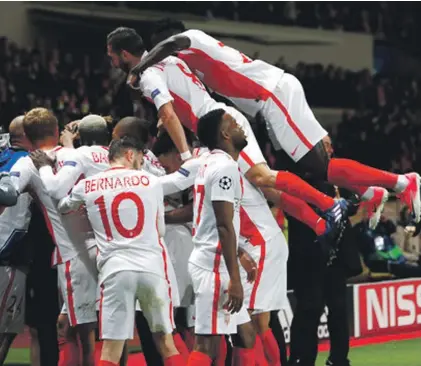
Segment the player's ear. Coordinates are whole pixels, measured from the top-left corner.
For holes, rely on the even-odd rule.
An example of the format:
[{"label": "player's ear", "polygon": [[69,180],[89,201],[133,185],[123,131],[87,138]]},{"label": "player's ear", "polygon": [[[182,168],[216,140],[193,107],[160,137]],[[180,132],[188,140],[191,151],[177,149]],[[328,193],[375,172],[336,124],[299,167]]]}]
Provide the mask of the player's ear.
[{"label": "player's ear", "polygon": [[129,149],[128,148],[125,152],[125,156],[128,161],[131,162],[133,161],[134,157],[134,155],[133,150]]}]

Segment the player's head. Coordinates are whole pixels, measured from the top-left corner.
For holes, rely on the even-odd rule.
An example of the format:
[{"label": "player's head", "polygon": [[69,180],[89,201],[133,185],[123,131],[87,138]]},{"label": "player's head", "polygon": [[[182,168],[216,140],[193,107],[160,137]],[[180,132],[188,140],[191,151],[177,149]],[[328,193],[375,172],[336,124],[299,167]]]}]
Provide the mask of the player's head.
[{"label": "player's head", "polygon": [[16,117],[12,121],[9,126],[9,134],[10,145],[16,147],[21,148],[27,150],[32,150],[32,145],[25,133],[23,123],[25,116],[21,115]]},{"label": "player's head", "polygon": [[184,23],[180,20],[168,18],[165,18],[160,20],[155,23],[151,37],[151,43],[153,47],[160,42],[176,34],[184,32],[186,29]]},{"label": "player's head", "polygon": [[135,66],[138,62],[145,50],[142,38],[134,29],[125,27],[118,27],[107,35],[107,53],[110,58],[113,67],[121,69],[126,72],[129,72],[131,68]]},{"label": "player's head", "polygon": [[23,119],[23,125],[24,131],[27,137],[32,144],[37,148],[41,147],[42,144],[48,141],[53,144],[57,144],[59,136],[59,131],[58,120],[52,112],[45,108],[35,108],[26,113]]},{"label": "player's head", "polygon": [[[167,131],[163,131],[157,138],[155,142],[152,150],[155,155],[159,160],[162,166],[165,170],[167,174],[172,173],[180,168],[183,162],[177,149],[173,141]],[[195,139],[194,134],[189,130],[183,126],[189,148],[191,148]]]},{"label": "player's head", "polygon": [[130,137],[123,137],[123,138],[114,140],[110,143],[109,148],[109,161],[111,166],[122,165],[127,168],[137,170],[141,168],[143,161],[144,150],[144,146],[141,142]]},{"label": "player's head", "polygon": [[126,136],[128,137],[132,137],[137,140],[142,142],[146,147],[149,140],[149,129],[150,123],[146,120],[141,119],[136,117],[130,117],[125,117],[118,122],[115,126],[113,130],[112,137],[114,139],[120,139]]},{"label": "player's head", "polygon": [[86,116],[82,119],[78,125],[78,129],[80,137],[80,141],[82,145],[89,146],[95,145],[106,146],[109,144],[109,135],[108,126],[106,120],[102,116],[91,114]]},{"label": "player's head", "polygon": [[326,135],[323,139],[323,144],[327,154],[330,160],[330,157],[331,159],[334,153],[334,149],[333,146],[332,141],[329,135]]},{"label": "player's head", "polygon": [[217,109],[209,112],[198,120],[197,135],[201,143],[206,146],[211,150],[218,148],[226,152],[240,152],[247,144],[246,136],[242,128],[237,123],[235,119],[223,109]]}]

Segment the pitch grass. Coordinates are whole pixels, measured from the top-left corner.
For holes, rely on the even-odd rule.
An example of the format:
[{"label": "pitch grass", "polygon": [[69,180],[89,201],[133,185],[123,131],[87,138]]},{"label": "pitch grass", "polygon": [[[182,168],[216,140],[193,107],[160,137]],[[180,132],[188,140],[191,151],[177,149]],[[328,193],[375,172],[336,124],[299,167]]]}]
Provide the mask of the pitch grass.
[{"label": "pitch grass", "polygon": [[[376,345],[352,348],[350,352],[350,358],[352,362],[352,366],[421,366],[421,360],[420,350],[421,344],[421,339],[413,339],[404,341],[392,342]],[[26,366],[30,364],[29,359],[29,349],[15,349],[10,350],[6,363],[10,365],[19,365]],[[319,354],[316,366],[323,366],[328,355],[325,351]]]}]

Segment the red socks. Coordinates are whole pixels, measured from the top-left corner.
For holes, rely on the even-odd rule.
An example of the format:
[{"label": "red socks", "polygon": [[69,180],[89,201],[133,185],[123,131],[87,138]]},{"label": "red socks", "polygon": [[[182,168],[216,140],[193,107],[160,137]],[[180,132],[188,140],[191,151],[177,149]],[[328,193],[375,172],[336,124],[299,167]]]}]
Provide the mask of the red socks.
[{"label": "red socks", "polygon": [[324,219],[320,218],[310,206],[304,201],[298,198],[292,196],[284,192],[280,193],[280,199],[283,210],[290,215],[300,221],[304,223],[311,228],[318,236],[323,234],[326,229],[326,223]]},{"label": "red socks", "polygon": [[211,366],[212,364],[212,359],[207,355],[203,353],[197,351],[193,351],[190,355],[188,361],[187,366]]},{"label": "red socks", "polygon": [[218,354],[215,360],[213,365],[216,366],[225,366],[225,364],[227,353],[227,346],[225,336],[221,336],[220,341],[219,349]]},{"label": "red socks", "polygon": [[256,337],[254,349],[255,353],[256,366],[269,366],[264,352],[262,343],[261,338],[257,335]]},{"label": "red socks", "polygon": [[286,192],[293,196],[294,196],[314,205],[324,211],[328,210],[330,208],[334,205],[334,199],[322,193],[303,180],[297,176],[289,172],[283,171],[279,171],[277,175],[276,180],[275,188],[282,191]]},{"label": "red socks", "polygon": [[109,362],[111,361],[100,360],[98,366],[118,366],[118,364],[117,363]]},{"label": "red socks", "polygon": [[250,349],[234,347],[233,349],[232,362],[232,366],[255,366],[256,362],[254,349]]},{"label": "red socks", "polygon": [[186,362],[187,362],[190,353],[186,345],[181,337],[179,333],[175,333],[173,336],[175,346],[182,357]]},{"label": "red socks", "polygon": [[355,161],[347,159],[339,159],[335,158],[330,160],[328,168],[328,181],[333,184],[346,188],[351,188],[353,186],[380,186],[385,188],[394,189],[398,180],[398,175],[364,165]]},{"label": "red socks", "polygon": [[179,354],[166,358],[164,361],[164,366],[185,366],[187,361],[188,360],[185,360],[181,354]]},{"label": "red socks", "polygon": [[281,366],[280,359],[280,353],[278,344],[273,334],[271,329],[268,329],[266,332],[258,336],[262,340],[263,346],[267,361],[270,366]]},{"label": "red socks", "polygon": [[80,362],[80,351],[78,345],[77,340],[69,340],[65,338],[58,338],[59,354],[59,361],[58,366],[78,366]]}]

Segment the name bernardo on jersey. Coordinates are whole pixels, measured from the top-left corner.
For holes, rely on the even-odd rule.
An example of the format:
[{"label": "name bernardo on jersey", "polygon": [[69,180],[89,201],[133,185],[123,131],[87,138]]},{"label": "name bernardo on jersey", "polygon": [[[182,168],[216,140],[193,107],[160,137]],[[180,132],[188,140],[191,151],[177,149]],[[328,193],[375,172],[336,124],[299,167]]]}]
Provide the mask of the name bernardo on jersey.
[{"label": "name bernardo on jersey", "polygon": [[109,177],[89,179],[85,180],[85,194],[96,191],[111,190],[122,188],[126,188],[127,189],[141,185],[144,186],[148,186],[150,182],[148,177],[144,175],[135,176],[117,177]]}]

